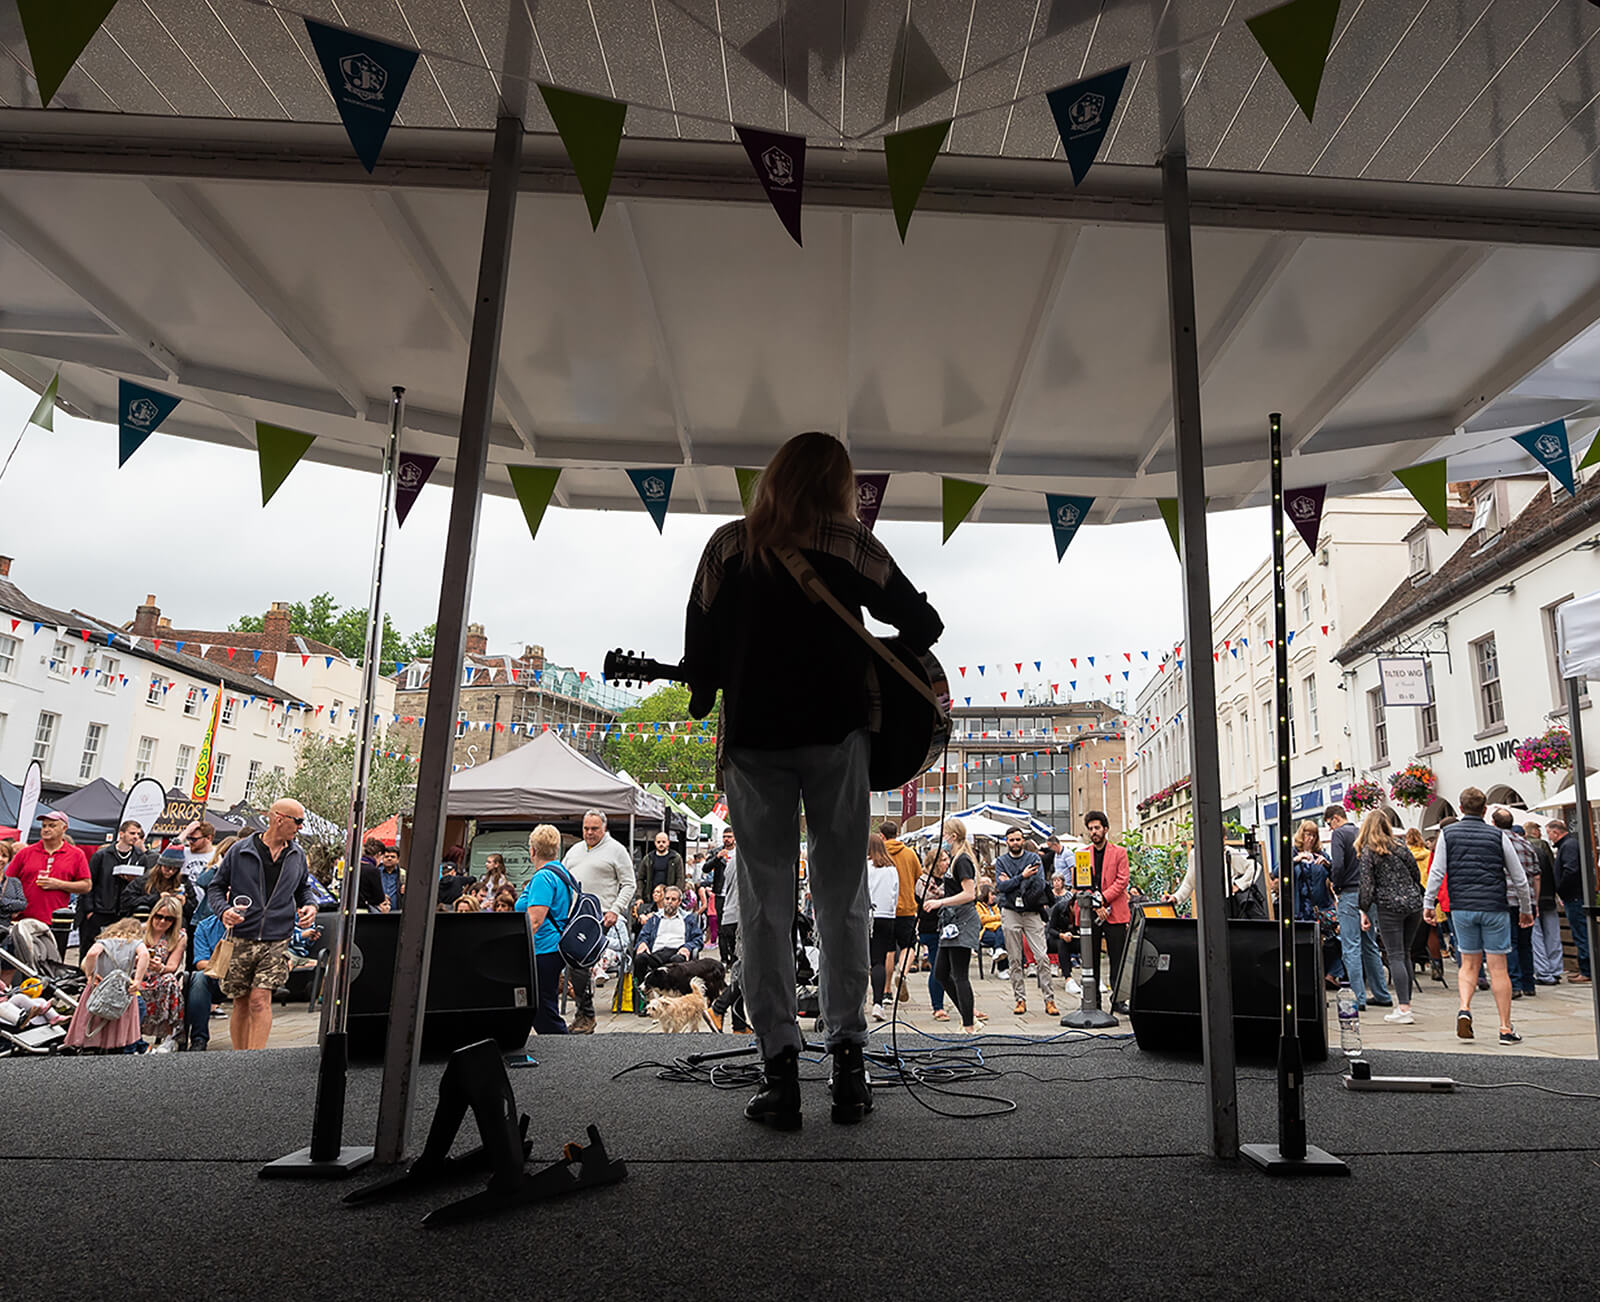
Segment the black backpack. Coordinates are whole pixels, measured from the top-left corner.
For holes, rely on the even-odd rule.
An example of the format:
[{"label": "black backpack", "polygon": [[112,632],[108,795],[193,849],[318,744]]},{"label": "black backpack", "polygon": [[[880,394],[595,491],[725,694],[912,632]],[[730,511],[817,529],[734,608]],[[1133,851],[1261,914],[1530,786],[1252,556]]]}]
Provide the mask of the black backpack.
[{"label": "black backpack", "polygon": [[605,947],[605,931],[601,904],[597,896],[583,890],[562,864],[554,861],[545,866],[557,870],[569,889],[571,897],[571,907],[566,921],[562,924],[558,948],[566,962],[573,967],[590,968],[597,962]]}]

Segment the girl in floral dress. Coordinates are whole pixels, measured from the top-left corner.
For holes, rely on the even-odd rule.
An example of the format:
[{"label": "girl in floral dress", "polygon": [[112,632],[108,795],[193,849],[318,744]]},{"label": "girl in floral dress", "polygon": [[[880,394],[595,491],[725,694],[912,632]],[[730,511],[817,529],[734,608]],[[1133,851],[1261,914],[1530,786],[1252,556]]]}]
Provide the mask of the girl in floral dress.
[{"label": "girl in floral dress", "polygon": [[186,950],[186,935],[183,925],[183,901],[177,894],[163,894],[153,909],[145,927],[144,942],[150,953],[148,975],[141,991],[144,1010],[141,1030],[154,1041],[153,1051],[160,1054],[176,1050],[176,1034],[183,1018],[183,966]]}]

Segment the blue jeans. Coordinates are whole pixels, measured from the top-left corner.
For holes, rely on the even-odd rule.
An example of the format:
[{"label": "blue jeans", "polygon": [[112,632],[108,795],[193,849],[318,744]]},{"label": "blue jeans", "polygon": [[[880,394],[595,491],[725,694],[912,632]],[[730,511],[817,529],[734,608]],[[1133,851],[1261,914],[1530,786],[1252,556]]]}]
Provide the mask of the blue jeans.
[{"label": "blue jeans", "polygon": [[935,973],[936,962],[939,944],[938,932],[919,934],[919,941],[926,947],[929,965],[928,987],[932,1011],[941,1011],[944,1006],[945,992]]},{"label": "blue jeans", "polygon": [[1363,931],[1357,893],[1351,888],[1340,894],[1336,906],[1340,930],[1341,953],[1348,982],[1355,994],[1360,1008],[1365,1008],[1369,989],[1373,998],[1386,1000],[1390,998],[1376,937],[1376,926],[1370,931]]},{"label": "blue jeans", "polygon": [[213,977],[201,972],[191,972],[186,1001],[186,1020],[188,1028],[188,1043],[190,1051],[203,1050],[209,1042],[209,1026],[212,1004],[224,1002],[219,982]]},{"label": "blue jeans", "polygon": [[1587,920],[1584,915],[1581,897],[1562,897],[1562,907],[1567,916],[1574,940],[1580,974],[1586,977],[1591,976]]},{"label": "blue jeans", "polygon": [[731,746],[725,755],[724,781],[740,849],[735,862],[745,1003],[764,1058],[804,1046],[797,1019],[794,930],[801,803],[807,811],[808,863],[818,945],[823,957],[819,979],[819,1003],[829,1049],[867,1043],[865,1004],[869,986],[870,906],[866,880],[866,852],[869,810],[868,733],[861,728],[839,743],[770,750]]}]

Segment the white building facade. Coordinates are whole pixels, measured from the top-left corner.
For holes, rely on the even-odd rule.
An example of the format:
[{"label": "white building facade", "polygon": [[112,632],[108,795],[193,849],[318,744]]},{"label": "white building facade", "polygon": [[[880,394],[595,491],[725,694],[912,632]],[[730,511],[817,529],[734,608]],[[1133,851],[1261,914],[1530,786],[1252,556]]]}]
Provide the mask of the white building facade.
[{"label": "white building facade", "polygon": [[[1519,771],[1513,747],[1567,720],[1566,693],[1557,673],[1555,611],[1565,600],[1600,590],[1600,478],[1592,474],[1573,499],[1541,477],[1494,481],[1470,486],[1472,520],[1447,557],[1419,556],[1417,569],[1337,654],[1350,689],[1346,693],[1359,770],[1383,782],[1415,759],[1435,770],[1439,793],[1427,807],[1400,811],[1408,824],[1429,825],[1454,811],[1462,788],[1477,786],[1494,802],[1532,806],[1542,799],[1538,775]],[[1389,656],[1419,657],[1424,662],[1429,704],[1416,706],[1385,704],[1378,661]],[[1551,792],[1568,780],[1564,772],[1546,779]]]}]

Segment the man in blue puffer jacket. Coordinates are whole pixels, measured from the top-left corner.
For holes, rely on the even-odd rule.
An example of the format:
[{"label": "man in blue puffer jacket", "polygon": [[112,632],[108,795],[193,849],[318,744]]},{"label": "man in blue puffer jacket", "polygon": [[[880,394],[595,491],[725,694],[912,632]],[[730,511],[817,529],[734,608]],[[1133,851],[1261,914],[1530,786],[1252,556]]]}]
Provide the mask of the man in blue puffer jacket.
[{"label": "man in blue puffer jacket", "polygon": [[1533,925],[1532,899],[1525,872],[1511,836],[1485,822],[1486,799],[1484,791],[1469,786],[1459,796],[1460,820],[1444,828],[1437,841],[1424,896],[1424,920],[1436,923],[1436,900],[1448,872],[1450,918],[1461,959],[1458,981],[1460,1004],[1456,1033],[1463,1039],[1475,1038],[1470,1007],[1481,966],[1487,962],[1492,992],[1499,1015],[1499,1042],[1504,1045],[1520,1044],[1521,1038],[1511,1023],[1511,989],[1507,959],[1513,944],[1507,900],[1515,900],[1520,927],[1529,929]]}]

